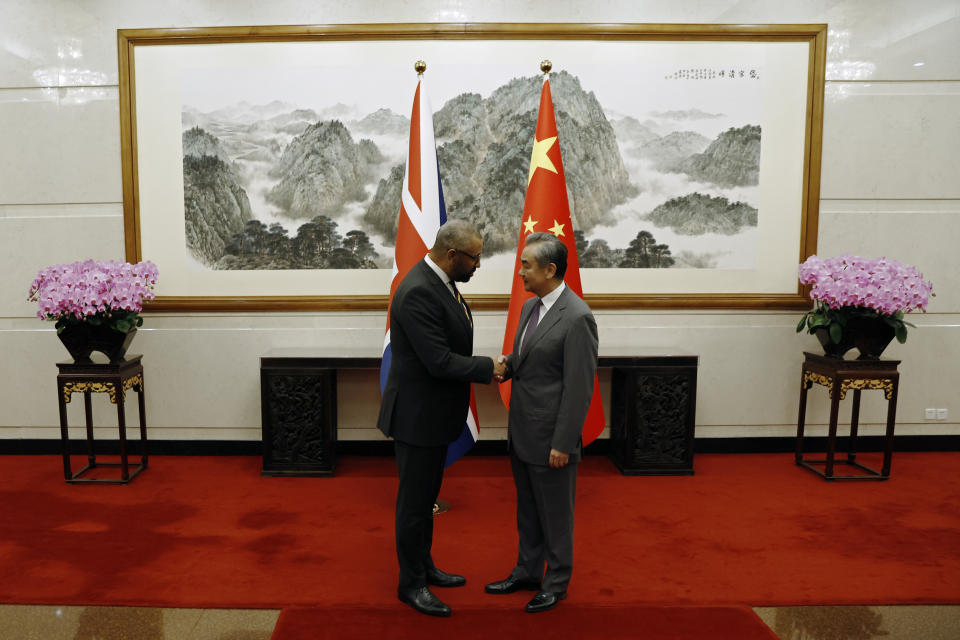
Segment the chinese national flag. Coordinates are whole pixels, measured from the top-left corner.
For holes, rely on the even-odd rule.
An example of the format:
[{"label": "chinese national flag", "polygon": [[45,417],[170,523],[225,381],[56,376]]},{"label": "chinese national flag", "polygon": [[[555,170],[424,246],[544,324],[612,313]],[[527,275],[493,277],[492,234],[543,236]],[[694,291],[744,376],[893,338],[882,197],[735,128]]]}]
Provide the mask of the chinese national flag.
[{"label": "chinese national flag", "polygon": [[[545,80],[542,88],[538,119],[529,172],[522,222],[520,230],[514,273],[519,271],[521,254],[525,246],[525,237],[532,232],[552,232],[566,245],[568,252],[568,266],[563,280],[578,296],[583,296],[579,270],[579,264],[571,219],[549,80]],[[503,354],[512,351],[523,302],[535,295],[525,290],[519,277],[514,276],[503,346]],[[582,439],[585,446],[597,438],[604,428],[605,421],[597,378],[595,376],[593,396],[583,431]],[[509,409],[511,386],[509,381],[499,386],[501,398]]]}]

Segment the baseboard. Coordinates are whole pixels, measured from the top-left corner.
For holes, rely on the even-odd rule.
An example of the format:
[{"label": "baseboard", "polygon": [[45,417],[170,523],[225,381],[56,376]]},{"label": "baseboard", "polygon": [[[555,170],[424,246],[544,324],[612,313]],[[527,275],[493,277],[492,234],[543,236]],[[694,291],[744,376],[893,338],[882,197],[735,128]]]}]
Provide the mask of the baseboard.
[{"label": "baseboard", "polygon": [[[149,455],[216,456],[262,456],[262,443],[257,441],[183,440],[154,440],[149,443]],[[796,441],[793,437],[703,438],[695,440],[694,450],[696,454],[721,453],[786,453],[795,451]],[[960,435],[912,435],[895,437],[894,451],[960,451]],[[60,439],[0,439],[0,455],[46,455],[63,453]],[[335,444],[339,455],[393,456],[393,443],[389,441],[340,441]],[[482,440],[467,455],[480,456],[507,455],[507,446],[504,440]],[[884,436],[860,436],[857,442],[859,451],[867,452],[884,450]],[[95,453],[116,456],[119,452],[119,440],[97,440],[95,444]],[[611,449],[610,440],[596,440],[584,450],[586,456],[607,455]],[[808,452],[826,451],[826,437],[806,437],[803,449]],[[86,443],[82,440],[71,440],[71,454],[82,455],[86,453]],[[140,455],[139,440],[132,440],[127,443],[129,455]],[[837,437],[837,451],[847,451],[849,438],[845,437]]]},{"label": "baseboard", "polygon": [[[780,453],[795,452],[797,440],[793,437],[752,437],[750,438],[711,438],[695,439],[694,453]],[[960,435],[906,435],[894,437],[894,451],[960,451]],[[858,436],[857,441],[857,451],[866,452],[884,451],[886,438],[882,436]],[[804,437],[804,452],[824,452],[827,447],[827,437]],[[838,436],[836,442],[836,451],[845,453],[849,447],[849,436]]]}]

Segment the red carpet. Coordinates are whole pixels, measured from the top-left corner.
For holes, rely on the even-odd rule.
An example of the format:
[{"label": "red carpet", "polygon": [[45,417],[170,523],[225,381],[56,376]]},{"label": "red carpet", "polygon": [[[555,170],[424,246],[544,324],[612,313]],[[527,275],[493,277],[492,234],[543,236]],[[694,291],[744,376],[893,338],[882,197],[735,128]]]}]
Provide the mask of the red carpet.
[{"label": "red carpet", "polygon": [[[335,478],[261,478],[258,457],[159,457],[129,486],[77,486],[64,484],[57,456],[4,456],[0,458],[0,576],[0,603],[29,603],[217,607],[346,606],[398,610],[392,516],[396,482],[391,458],[343,458]],[[582,464],[577,502],[576,568],[565,608],[623,605],[737,605],[960,603],[960,453],[896,453],[888,482],[829,483],[794,465],[790,455],[701,455],[693,477],[622,477],[606,458],[589,458]],[[466,574],[467,587],[443,592],[455,609],[515,608],[523,603],[484,595],[482,584],[505,577],[515,558],[513,490],[507,459],[468,457],[449,470],[442,495],[454,508],[438,517],[435,556],[441,568]]]},{"label": "red carpet", "polygon": [[[651,640],[777,640],[777,636],[748,608],[724,607],[658,607],[640,606],[620,608],[588,607],[569,607],[564,603],[549,613],[531,615],[519,610],[501,611],[492,617],[488,610],[479,608],[457,609],[451,618],[439,619],[394,609],[366,611],[345,609],[299,608],[284,609],[279,619],[271,640],[328,640],[357,639],[396,640],[417,637],[451,637],[460,640],[489,640],[493,638],[530,638],[547,637],[558,640],[582,640],[586,638],[641,638]],[[530,597],[519,595],[512,604],[521,606]]]}]

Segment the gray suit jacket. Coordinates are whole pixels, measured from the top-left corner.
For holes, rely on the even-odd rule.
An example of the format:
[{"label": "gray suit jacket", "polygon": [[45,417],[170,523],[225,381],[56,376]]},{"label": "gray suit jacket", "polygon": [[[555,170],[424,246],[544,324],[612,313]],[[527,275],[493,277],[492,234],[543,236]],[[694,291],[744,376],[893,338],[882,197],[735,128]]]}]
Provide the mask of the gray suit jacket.
[{"label": "gray suit jacket", "polygon": [[582,431],[592,397],[598,360],[598,329],[590,308],[568,286],[547,313],[541,317],[538,325],[521,353],[520,340],[537,298],[531,298],[523,306],[512,352],[507,358],[508,369],[505,378],[512,379],[512,385],[508,426],[508,444],[520,460],[531,464],[548,465],[550,449],[571,454],[571,462],[577,461],[580,455]]}]

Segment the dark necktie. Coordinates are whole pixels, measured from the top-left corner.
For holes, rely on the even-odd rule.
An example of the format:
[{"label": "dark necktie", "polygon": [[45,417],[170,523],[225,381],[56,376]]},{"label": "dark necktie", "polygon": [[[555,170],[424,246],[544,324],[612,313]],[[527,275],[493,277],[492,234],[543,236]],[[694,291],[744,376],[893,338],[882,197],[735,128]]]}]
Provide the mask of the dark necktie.
[{"label": "dark necktie", "polygon": [[460,304],[472,328],[472,318],[471,318],[466,304],[464,300],[460,294],[456,286],[454,281],[451,280],[450,283],[457,300]]},{"label": "dark necktie", "polygon": [[521,348],[521,352],[523,352],[525,348],[529,343],[532,335],[536,330],[539,320],[540,310],[542,306],[542,302],[538,299],[534,306],[526,327],[526,329],[522,339]]}]

